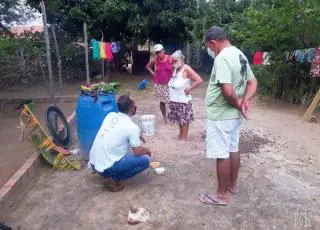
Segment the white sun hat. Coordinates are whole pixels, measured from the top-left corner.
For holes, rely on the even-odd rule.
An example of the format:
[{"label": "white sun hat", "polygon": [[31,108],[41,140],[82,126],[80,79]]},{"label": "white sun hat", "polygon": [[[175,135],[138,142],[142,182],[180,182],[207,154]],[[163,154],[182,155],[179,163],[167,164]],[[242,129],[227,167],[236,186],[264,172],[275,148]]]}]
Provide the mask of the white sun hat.
[{"label": "white sun hat", "polygon": [[164,50],[164,48],[162,44],[158,44],[154,46],[154,52],[158,52]]}]

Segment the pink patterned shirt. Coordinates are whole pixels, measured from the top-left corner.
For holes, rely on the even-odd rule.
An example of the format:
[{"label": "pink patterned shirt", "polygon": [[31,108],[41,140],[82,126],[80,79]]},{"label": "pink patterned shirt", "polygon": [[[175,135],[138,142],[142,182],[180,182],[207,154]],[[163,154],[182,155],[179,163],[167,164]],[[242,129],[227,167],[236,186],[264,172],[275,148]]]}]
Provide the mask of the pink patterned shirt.
[{"label": "pink patterned shirt", "polygon": [[172,76],[172,62],[170,56],[166,56],[164,61],[162,63],[159,58],[156,58],[155,63],[155,76],[153,80],[155,84],[166,85],[168,85],[168,83],[170,79]]}]

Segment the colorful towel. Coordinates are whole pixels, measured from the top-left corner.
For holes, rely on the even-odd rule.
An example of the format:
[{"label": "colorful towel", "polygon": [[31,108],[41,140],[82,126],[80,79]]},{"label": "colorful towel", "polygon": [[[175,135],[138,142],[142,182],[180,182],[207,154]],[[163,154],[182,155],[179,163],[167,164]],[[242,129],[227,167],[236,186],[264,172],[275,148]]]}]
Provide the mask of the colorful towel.
[{"label": "colorful towel", "polygon": [[320,77],[320,47],[318,48],[316,48],[314,54],[315,52],[315,56],[311,69],[311,75],[314,77]]},{"label": "colorful towel", "polygon": [[113,60],[112,47],[112,43],[108,42],[106,42],[105,45],[105,50],[106,58],[108,61],[112,61]]},{"label": "colorful towel", "polygon": [[101,59],[107,59],[106,54],[106,47],[105,49],[106,43],[102,42],[99,42],[100,56]]},{"label": "colorful towel", "polygon": [[100,53],[99,42],[97,40],[93,39],[91,41],[92,52],[93,50],[92,55],[93,53],[93,60],[98,61],[100,60]]}]

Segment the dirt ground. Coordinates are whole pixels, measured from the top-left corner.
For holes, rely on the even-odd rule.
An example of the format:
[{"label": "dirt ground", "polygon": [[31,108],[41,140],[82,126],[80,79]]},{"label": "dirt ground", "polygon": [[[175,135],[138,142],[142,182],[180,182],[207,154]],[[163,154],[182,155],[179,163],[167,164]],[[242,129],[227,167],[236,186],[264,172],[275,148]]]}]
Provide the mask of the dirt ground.
[{"label": "dirt ground", "polygon": [[[197,199],[199,193],[214,192],[216,187],[215,161],[204,158],[205,112],[203,99],[205,92],[206,84],[194,93],[193,107],[195,115],[195,119],[190,128],[189,142],[185,144],[179,142],[174,139],[177,134],[177,126],[163,124],[157,104],[153,101],[151,87],[141,93],[131,92],[138,105],[138,113],[135,120],[142,114],[157,114],[156,136],[147,139],[146,145],[153,151],[153,161],[159,161],[167,170],[163,176],[158,176],[150,169],[128,181],[126,190],[118,193],[110,193],[103,188],[101,177],[89,173],[86,169],[79,171],[62,171],[44,170],[20,203],[7,214],[5,221],[15,229],[158,229],[242,229],[246,230],[267,229],[320,229],[320,143],[320,124],[302,122],[301,117],[305,109],[269,100],[258,100],[250,115],[250,120],[244,122],[240,148],[242,162],[239,179],[240,194],[231,197],[231,204],[226,207],[220,207],[201,204]],[[146,208],[152,212],[150,222],[132,226],[127,225],[127,216],[130,205]],[[133,84],[125,83],[121,91],[126,93],[135,87],[137,80]],[[75,104],[64,104],[65,109],[75,108]]]},{"label": "dirt ground", "polygon": [[[47,97],[48,93],[47,88],[40,84],[41,85],[13,86],[9,88],[3,89],[0,92],[0,100],[2,99],[0,106],[0,126],[1,124],[0,135],[1,136],[0,143],[1,150],[0,151],[0,187],[4,185],[8,180],[36,150],[29,144],[27,140],[23,141],[19,141],[21,130],[16,127],[19,125],[19,112],[16,108],[19,104],[8,103],[12,99],[31,99],[37,97]],[[139,82],[144,77],[135,77],[128,75],[115,76],[121,82],[123,91],[125,93]],[[38,103],[34,105],[35,114],[42,124],[46,127],[45,115],[48,107],[54,103]],[[64,95],[67,96],[78,95],[78,91],[80,83],[78,82],[68,82],[64,84]],[[57,104],[68,117],[76,107],[76,104],[67,103],[59,101],[58,99]],[[58,83],[55,83],[55,96],[61,96]]]},{"label": "dirt ground", "polygon": [[[36,150],[27,140],[20,141],[19,138],[21,134],[21,130],[16,127],[19,125],[19,118],[20,114],[19,110],[15,109],[16,105],[12,104],[8,104],[1,110],[0,117],[0,123],[1,127],[0,132],[0,145],[1,149],[0,154],[0,187],[6,183],[6,182],[22,165]],[[47,108],[52,104],[45,103],[41,104],[35,104],[35,114],[43,125],[45,128],[46,126],[45,115]],[[75,104],[63,103],[56,103],[63,111],[66,115],[71,114],[75,107]]]}]

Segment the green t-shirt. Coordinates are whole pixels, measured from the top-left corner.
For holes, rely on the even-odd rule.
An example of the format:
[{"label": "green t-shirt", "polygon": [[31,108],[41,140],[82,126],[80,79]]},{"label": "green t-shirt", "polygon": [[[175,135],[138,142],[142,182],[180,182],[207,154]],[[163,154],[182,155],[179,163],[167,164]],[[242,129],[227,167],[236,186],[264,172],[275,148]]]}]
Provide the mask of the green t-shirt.
[{"label": "green t-shirt", "polygon": [[254,77],[248,61],[245,55],[237,47],[232,46],[223,49],[217,56],[214,61],[214,65],[212,71],[206,95],[206,107],[208,119],[213,120],[223,120],[240,118],[240,111],[228,104],[223,95],[221,88],[218,84],[232,84],[234,90],[239,99],[244,95],[247,83],[247,81]]}]

